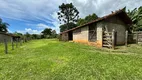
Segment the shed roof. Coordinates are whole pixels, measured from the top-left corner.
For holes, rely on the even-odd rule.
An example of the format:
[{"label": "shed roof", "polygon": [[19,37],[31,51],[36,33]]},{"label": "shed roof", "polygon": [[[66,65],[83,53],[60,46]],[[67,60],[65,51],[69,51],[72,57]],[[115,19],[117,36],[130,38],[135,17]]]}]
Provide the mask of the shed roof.
[{"label": "shed roof", "polygon": [[0,34],[1,34],[13,37],[18,38],[20,38],[20,36],[16,36],[16,35],[10,33],[0,32]]},{"label": "shed roof", "polygon": [[74,28],[70,29],[60,33],[61,34],[68,33],[66,32],[73,31],[74,30],[88,25],[94,23],[104,20],[113,16],[117,16],[115,15],[119,16],[122,20],[122,22],[123,20],[125,24],[131,25],[132,24],[132,20],[128,17],[127,13],[122,9],[120,9],[116,11],[111,13],[111,14],[105,16],[92,21],[88,23],[84,24],[80,26],[78,26]]}]

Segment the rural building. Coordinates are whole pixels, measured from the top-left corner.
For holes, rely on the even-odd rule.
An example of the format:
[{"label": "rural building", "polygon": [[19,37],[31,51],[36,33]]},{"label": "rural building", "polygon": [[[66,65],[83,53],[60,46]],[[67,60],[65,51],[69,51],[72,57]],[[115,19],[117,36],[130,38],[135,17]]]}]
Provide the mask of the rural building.
[{"label": "rural building", "polygon": [[[125,43],[125,33],[127,29],[129,32],[129,27],[132,23],[131,19],[128,16],[126,12],[121,9],[121,10],[116,11],[111,13],[111,14],[108,15],[97,19],[93,21],[77,27],[71,29],[63,32],[61,34],[60,32],[60,37],[62,41],[70,41],[82,43],[85,43],[99,47],[103,47],[104,41],[104,37],[105,31],[107,34],[107,32],[109,33],[113,31],[114,29],[116,33],[115,36],[115,44],[118,45],[124,45]],[[110,35],[106,36],[109,37],[109,36]]]},{"label": "rural building", "polygon": [[6,33],[0,32],[0,43],[4,42],[4,38],[5,39],[9,42],[13,39],[12,35]]},{"label": "rural building", "polygon": [[12,34],[1,32],[0,33],[0,43],[3,43],[4,42],[4,38],[7,42],[11,42],[12,40],[15,41],[16,39],[20,39],[20,36],[16,36]]}]

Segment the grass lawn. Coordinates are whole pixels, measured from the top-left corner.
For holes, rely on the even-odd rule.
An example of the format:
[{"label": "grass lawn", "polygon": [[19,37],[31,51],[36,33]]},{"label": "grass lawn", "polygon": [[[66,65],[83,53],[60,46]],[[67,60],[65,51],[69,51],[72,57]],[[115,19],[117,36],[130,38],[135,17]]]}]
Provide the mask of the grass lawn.
[{"label": "grass lawn", "polygon": [[121,47],[122,49],[115,50],[101,49],[81,44],[69,42],[60,42],[56,40],[35,40],[22,44],[24,45],[14,50],[10,49],[9,54],[4,54],[2,49],[3,45],[0,45],[0,80],[113,80],[141,80],[142,78],[142,46],[138,45],[128,45],[131,46],[127,48],[125,47]]}]

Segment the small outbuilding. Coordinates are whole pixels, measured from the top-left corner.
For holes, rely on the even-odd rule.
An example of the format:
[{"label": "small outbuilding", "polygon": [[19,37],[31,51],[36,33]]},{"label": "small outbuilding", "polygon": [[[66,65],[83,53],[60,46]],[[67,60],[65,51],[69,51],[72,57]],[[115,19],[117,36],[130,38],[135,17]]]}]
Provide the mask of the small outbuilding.
[{"label": "small outbuilding", "polygon": [[[111,13],[111,14],[108,15],[97,19],[93,21],[80,26],[74,28],[63,32],[61,33],[60,34],[61,41],[71,41],[75,42],[84,43],[90,44],[98,47],[101,47],[105,46],[106,42],[107,44],[111,44],[111,39],[109,42],[108,37],[112,37],[111,34],[114,29],[116,33],[115,36],[115,44],[118,45],[124,45],[125,43],[125,33],[127,29],[129,32],[129,27],[130,27],[132,23],[131,19],[130,19],[125,11],[121,9],[121,10],[116,11]],[[108,36],[105,36],[106,35]]]},{"label": "small outbuilding", "polygon": [[4,39],[8,41],[6,42],[11,42],[12,38],[13,39],[12,35],[8,34],[9,33],[0,32],[0,43],[4,42]]},{"label": "small outbuilding", "polygon": [[3,43],[5,39],[7,42],[16,41],[20,39],[20,36],[16,36],[12,34],[3,32],[0,32],[0,43]]}]

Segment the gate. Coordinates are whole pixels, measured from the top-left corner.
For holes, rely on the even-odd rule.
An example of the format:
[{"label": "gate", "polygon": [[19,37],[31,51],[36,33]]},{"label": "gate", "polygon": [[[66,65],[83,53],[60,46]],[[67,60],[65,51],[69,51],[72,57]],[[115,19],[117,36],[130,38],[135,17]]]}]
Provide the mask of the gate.
[{"label": "gate", "polygon": [[116,41],[116,33],[113,29],[113,32],[108,32],[104,31],[103,34],[103,47],[112,48],[114,49]]}]

